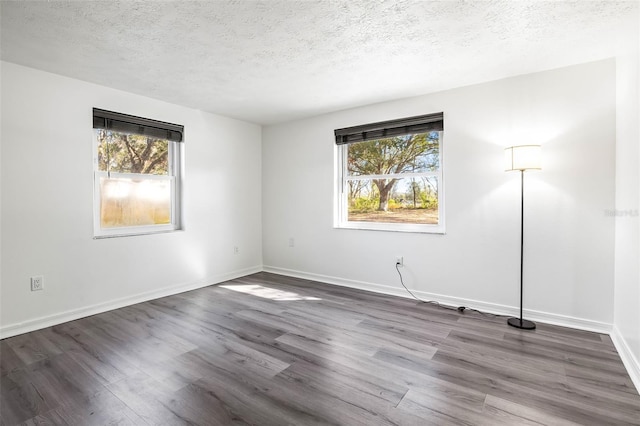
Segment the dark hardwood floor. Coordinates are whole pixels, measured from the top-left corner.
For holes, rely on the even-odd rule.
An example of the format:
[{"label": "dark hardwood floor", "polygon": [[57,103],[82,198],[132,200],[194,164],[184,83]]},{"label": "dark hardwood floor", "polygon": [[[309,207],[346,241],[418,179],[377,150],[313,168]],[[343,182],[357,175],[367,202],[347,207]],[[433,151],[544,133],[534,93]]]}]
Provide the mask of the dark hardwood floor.
[{"label": "dark hardwood floor", "polygon": [[543,324],[534,331],[522,331],[509,327],[505,320],[468,311],[462,313],[414,301],[269,274],[262,273],[225,283],[108,312],[0,341],[1,388],[0,393],[1,425],[105,425],[109,424],[298,425],[640,425],[640,399],[608,336]]}]

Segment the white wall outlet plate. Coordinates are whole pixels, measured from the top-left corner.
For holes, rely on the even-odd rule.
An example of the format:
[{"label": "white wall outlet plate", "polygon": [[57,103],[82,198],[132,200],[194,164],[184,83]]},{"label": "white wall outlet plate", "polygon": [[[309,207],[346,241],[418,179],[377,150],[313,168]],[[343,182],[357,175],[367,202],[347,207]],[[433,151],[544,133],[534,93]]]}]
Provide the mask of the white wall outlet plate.
[{"label": "white wall outlet plate", "polygon": [[36,291],[43,290],[44,284],[44,280],[43,276],[34,276],[30,278],[31,286],[31,291]]}]

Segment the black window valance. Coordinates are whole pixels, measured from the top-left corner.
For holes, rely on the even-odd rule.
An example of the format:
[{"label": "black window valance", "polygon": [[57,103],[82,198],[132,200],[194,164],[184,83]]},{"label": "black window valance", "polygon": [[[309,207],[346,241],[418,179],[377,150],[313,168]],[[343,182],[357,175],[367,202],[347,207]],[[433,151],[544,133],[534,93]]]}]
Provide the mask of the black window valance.
[{"label": "black window valance", "polygon": [[137,134],[177,142],[183,142],[184,126],[174,124],[120,113],[94,108],[93,109],[93,129],[106,129],[126,133]]},{"label": "black window valance", "polygon": [[421,133],[432,131],[443,131],[444,125],[443,112],[400,119],[362,125],[339,129],[335,129],[336,144],[340,145],[364,141],[380,139],[410,134]]}]

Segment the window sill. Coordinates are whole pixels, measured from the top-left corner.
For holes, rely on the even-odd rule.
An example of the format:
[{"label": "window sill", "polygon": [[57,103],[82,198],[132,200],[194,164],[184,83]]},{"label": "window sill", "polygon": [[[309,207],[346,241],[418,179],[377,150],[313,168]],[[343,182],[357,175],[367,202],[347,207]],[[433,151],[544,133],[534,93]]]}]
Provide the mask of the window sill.
[{"label": "window sill", "polygon": [[180,231],[182,230],[180,228],[166,227],[154,227],[153,229],[145,228],[128,229],[126,231],[122,228],[115,228],[107,232],[97,233],[93,236],[93,240],[102,239],[116,238],[123,237],[138,236],[151,235],[165,233],[170,233]]},{"label": "window sill", "polygon": [[334,226],[334,228],[339,229],[365,230],[374,231],[400,232],[409,233],[440,234],[442,235],[446,234],[444,224],[433,225],[419,224],[407,224],[385,223],[361,222],[342,222]]}]

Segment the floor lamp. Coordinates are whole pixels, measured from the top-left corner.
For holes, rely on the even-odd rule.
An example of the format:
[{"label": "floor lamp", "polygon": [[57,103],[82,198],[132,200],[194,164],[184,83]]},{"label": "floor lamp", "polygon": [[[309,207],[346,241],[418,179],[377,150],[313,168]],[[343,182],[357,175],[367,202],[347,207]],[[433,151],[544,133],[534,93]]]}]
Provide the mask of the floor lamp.
[{"label": "floor lamp", "polygon": [[520,313],[519,318],[508,318],[508,325],[521,329],[531,330],[536,328],[536,324],[531,321],[523,319],[523,259],[524,237],[524,174],[525,170],[541,170],[541,147],[538,145],[524,145],[522,146],[513,146],[505,149],[505,171],[520,171],[521,179],[521,223],[520,256]]}]

